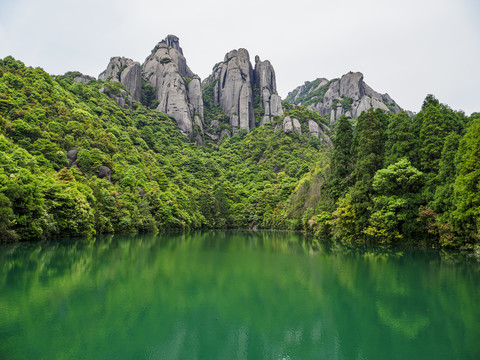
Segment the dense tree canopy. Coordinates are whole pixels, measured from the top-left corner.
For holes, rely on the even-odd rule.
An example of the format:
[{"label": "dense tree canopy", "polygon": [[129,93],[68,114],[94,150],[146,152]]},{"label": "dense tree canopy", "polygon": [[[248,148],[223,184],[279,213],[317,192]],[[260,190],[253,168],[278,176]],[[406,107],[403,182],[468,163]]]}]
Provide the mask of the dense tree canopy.
[{"label": "dense tree canopy", "polygon": [[[107,232],[160,231],[175,229],[221,228],[264,228],[308,230],[325,239],[379,243],[408,242],[457,247],[478,247],[480,232],[480,158],[480,117],[477,113],[469,117],[454,111],[428,94],[419,113],[412,117],[403,111],[395,115],[379,110],[367,110],[357,119],[339,118],[330,133],[328,120],[304,107],[284,103],[285,115],[274,118],[272,123],[214,141],[205,138],[205,146],[198,147],[182,136],[175,122],[165,115],[151,109],[156,107],[153,91],[144,83],[141,102],[132,102],[121,108],[108,96],[119,93],[123,85],[93,80],[86,84],[73,82],[76,72],[54,77],[40,69],[28,67],[11,57],[0,60],[0,237],[4,240],[42,239],[54,236],[85,236]],[[205,127],[215,119],[219,129],[232,132],[227,115],[210,101],[211,89],[205,88]],[[282,132],[283,116],[299,119],[303,134]],[[309,134],[308,121],[316,122],[325,133],[332,135],[333,145]],[[77,150],[75,158],[68,158],[69,150]]]}]

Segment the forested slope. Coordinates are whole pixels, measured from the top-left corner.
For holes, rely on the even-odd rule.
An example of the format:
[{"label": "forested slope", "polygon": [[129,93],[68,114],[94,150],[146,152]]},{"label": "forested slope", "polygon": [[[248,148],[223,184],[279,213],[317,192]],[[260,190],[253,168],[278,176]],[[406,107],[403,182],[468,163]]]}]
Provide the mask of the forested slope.
[{"label": "forested slope", "polygon": [[[128,92],[119,82],[90,81],[86,84],[73,82],[76,72],[54,77],[40,69],[28,67],[8,56],[0,64],[0,236],[2,240],[25,240],[101,233],[210,228],[266,228],[314,231],[317,237],[345,242],[404,243],[471,248],[478,247],[480,232],[480,116],[477,112],[468,117],[462,112],[454,111],[430,95],[426,97],[421,110],[413,117],[402,111],[395,115],[379,109],[365,111],[356,119],[338,118],[332,130],[327,126],[328,120],[304,107],[283,103],[284,114],[261,126],[205,142],[205,146],[197,146],[181,134],[174,120],[135,101],[121,108],[110,98]],[[207,125],[216,122],[220,128],[227,117],[218,107],[205,106]],[[313,136],[312,130],[321,131],[322,137]],[[66,157],[76,149],[76,158]],[[208,106],[209,91],[203,94]]]},{"label": "forested slope", "polygon": [[[248,133],[241,131],[234,136],[204,147],[197,147],[181,134],[175,122],[165,115],[133,101],[131,107],[121,108],[109,97],[127,90],[119,83],[91,81],[86,85],[72,82],[76,73],[53,77],[41,69],[28,67],[8,56],[0,62],[0,233],[1,239],[42,239],[54,236],[91,235],[97,233],[228,227],[269,227],[281,222],[275,210],[287,199],[301,177],[313,167],[323,150],[319,139],[303,135],[287,134],[275,128],[280,120]],[[102,165],[111,171],[111,178],[99,176]],[[67,151],[78,150],[77,158],[68,162]]]},{"label": "forested slope", "polygon": [[334,148],[330,162],[330,169],[320,177],[318,171],[302,181],[290,199],[296,200],[302,197],[311,198],[310,189],[321,181],[323,196],[319,198],[317,203],[305,208],[303,215],[297,214],[298,221],[304,229],[311,229],[320,237],[348,242],[391,243],[410,243],[437,246],[478,248],[480,229],[480,158],[480,114],[475,113],[468,117],[462,112],[453,111],[429,94],[423,104],[421,111],[412,118],[402,111],[394,115],[378,109],[365,111],[353,122],[342,116],[337,122]]}]

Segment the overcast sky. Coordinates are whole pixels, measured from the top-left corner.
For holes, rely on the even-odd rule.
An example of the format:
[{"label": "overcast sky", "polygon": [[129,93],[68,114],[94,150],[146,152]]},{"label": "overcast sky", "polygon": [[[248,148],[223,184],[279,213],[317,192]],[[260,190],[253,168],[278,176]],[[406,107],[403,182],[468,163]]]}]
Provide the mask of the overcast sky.
[{"label": "overcast sky", "polygon": [[320,77],[335,78],[350,71],[363,72],[365,82],[378,92],[387,93],[403,108],[418,112],[426,95],[431,93],[455,110],[463,110],[468,114],[480,111],[480,0],[403,0],[399,1],[373,0],[294,0],[286,1],[236,0],[172,0],[168,1],[138,0],[0,0],[0,59],[10,54],[30,66],[41,67],[51,74],[60,74],[74,70],[97,77],[106,67],[111,56],[126,56],[142,63],[155,45],[169,34],[177,34],[190,68],[203,79],[209,75],[214,64],[223,60],[226,51],[242,47],[248,49],[253,63],[255,54],[271,61],[276,71],[278,91],[283,98],[297,86]]}]

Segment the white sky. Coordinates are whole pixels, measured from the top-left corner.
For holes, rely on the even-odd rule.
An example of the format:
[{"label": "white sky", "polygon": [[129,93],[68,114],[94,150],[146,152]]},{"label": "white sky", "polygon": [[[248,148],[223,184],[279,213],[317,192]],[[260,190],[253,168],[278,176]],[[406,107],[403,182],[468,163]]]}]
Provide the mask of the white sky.
[{"label": "white sky", "polygon": [[431,93],[455,110],[463,110],[468,114],[480,111],[480,0],[403,0],[399,1],[365,0],[265,0],[172,0],[168,1],[138,0],[0,0],[0,58],[11,55],[30,66],[41,67],[51,74],[61,74],[75,70],[97,77],[106,67],[111,56],[126,56],[142,63],[155,45],[169,34],[177,34],[190,68],[203,79],[209,75],[214,64],[223,60],[225,53],[232,49],[243,47],[248,50],[253,64],[255,55],[271,61],[276,71],[278,91],[283,98],[296,87],[317,77],[336,78],[350,71],[363,72],[365,82],[378,92],[387,93],[403,108],[417,112],[427,94]]}]

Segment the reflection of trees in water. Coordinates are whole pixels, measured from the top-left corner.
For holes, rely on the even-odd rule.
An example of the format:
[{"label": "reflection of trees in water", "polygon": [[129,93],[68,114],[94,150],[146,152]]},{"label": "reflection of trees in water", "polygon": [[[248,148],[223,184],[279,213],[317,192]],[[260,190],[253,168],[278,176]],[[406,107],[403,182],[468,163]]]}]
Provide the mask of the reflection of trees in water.
[{"label": "reflection of trees in water", "polygon": [[[298,233],[280,232],[205,232],[153,235],[105,236],[85,241],[24,244],[5,247],[0,252],[0,330],[16,328],[30,329],[33,347],[46,354],[55,346],[55,338],[63,339],[73,354],[84,354],[86,341],[94,353],[106,340],[137,344],[136,349],[148,349],[152,355],[181,342],[180,357],[186,349],[197,349],[198,354],[214,351],[229,356],[243,346],[248,348],[248,354],[294,355],[306,358],[314,356],[356,358],[360,353],[367,358],[379,358],[376,349],[410,347],[412,341],[422,340],[426,344],[439,343],[429,335],[433,327],[446,330],[445,340],[437,346],[453,356],[461,351],[451,339],[458,338],[457,330],[468,330],[464,345],[475,344],[480,315],[471,288],[478,289],[478,264],[463,255],[410,248],[383,247],[375,248],[312,243]],[[25,334],[13,334],[9,346],[22,347]],[[55,319],[48,336],[32,336],[41,328]],[[83,334],[83,342],[78,341],[75,332]],[[216,345],[220,333],[224,341]],[[66,327],[77,331],[65,332]]]}]

